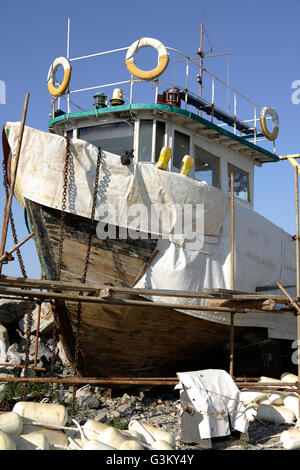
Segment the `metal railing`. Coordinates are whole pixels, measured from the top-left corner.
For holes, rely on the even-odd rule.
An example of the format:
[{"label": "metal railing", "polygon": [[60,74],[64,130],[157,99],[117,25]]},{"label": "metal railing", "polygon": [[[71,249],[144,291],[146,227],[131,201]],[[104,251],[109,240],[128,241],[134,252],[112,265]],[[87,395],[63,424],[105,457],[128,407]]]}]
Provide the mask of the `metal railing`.
[{"label": "metal railing", "polygon": [[[154,101],[157,102],[157,98],[159,93],[159,89],[166,86],[180,89],[185,97],[183,106],[185,110],[193,110],[195,113],[195,106],[188,104],[188,97],[200,98],[209,110],[210,118],[211,122],[222,127],[233,127],[233,134],[246,137],[244,132],[237,129],[237,122],[242,129],[244,124],[248,132],[247,140],[255,143],[268,141],[264,137],[261,129],[259,116],[262,107],[235,89],[223,80],[212,73],[203,67],[202,70],[202,75],[208,82],[205,86],[206,96],[199,95],[199,91],[196,90],[197,82],[191,80],[192,73],[191,68],[195,67],[200,71],[200,64],[179,50],[169,47],[165,48],[170,52],[179,55],[184,58],[173,62],[182,62],[184,66],[180,79],[175,81],[168,79],[168,68],[164,73],[164,79],[157,78],[150,82],[148,81],[136,78],[131,75],[129,79],[123,80],[82,88],[73,89],[69,88],[65,95],[67,102],[67,114],[71,114],[71,104],[81,109],[76,103],[71,101],[71,96],[80,93],[121,86],[128,87],[128,93],[124,94],[125,99],[131,104],[134,102],[134,96],[137,90],[137,84],[149,85],[150,84],[154,85]],[[110,50],[73,58],[68,58],[71,64],[83,60],[126,51],[130,47],[124,47],[116,49]],[[218,96],[221,102],[221,94],[226,95],[228,101],[228,93],[231,94],[231,99],[233,102],[233,113],[229,110],[225,110],[226,106],[217,106]],[[232,123],[221,122],[216,115],[215,109],[225,114]],[[217,85],[222,87],[221,93],[217,94]],[[205,110],[197,109],[198,115],[202,115]],[[249,113],[247,119],[241,118],[246,112]],[[60,107],[60,98],[58,98],[58,107]],[[275,154],[275,143],[273,143],[273,149]],[[126,67],[124,63],[124,70],[126,73]],[[210,90],[210,96],[208,96],[208,90]],[[69,55],[69,45],[67,51]],[[55,112],[55,102],[53,109]]]}]

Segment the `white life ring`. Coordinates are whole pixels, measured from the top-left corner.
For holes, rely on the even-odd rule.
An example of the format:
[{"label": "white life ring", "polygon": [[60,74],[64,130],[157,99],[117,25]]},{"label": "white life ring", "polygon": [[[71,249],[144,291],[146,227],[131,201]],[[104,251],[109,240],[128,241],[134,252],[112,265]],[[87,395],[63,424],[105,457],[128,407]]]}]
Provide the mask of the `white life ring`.
[{"label": "white life ring", "polygon": [[[164,72],[168,65],[169,61],[169,55],[164,45],[157,39],[144,37],[139,40],[135,41],[129,48],[127,52],[125,62],[128,69],[131,74],[136,77],[145,80],[152,80],[160,75]],[[145,71],[138,68],[135,64],[134,57],[136,53],[141,47],[152,47],[156,49],[158,53],[159,58],[159,62],[157,66],[153,69],[149,71]]]},{"label": "white life ring", "polygon": [[[47,82],[49,92],[54,96],[61,96],[66,90],[69,84],[70,80],[71,72],[71,68],[70,63],[68,59],[64,57],[57,57],[51,65],[48,73]],[[60,65],[64,68],[64,77],[62,82],[57,89],[54,85],[55,75],[57,70]]]},{"label": "white life ring", "polygon": [[[264,134],[267,139],[273,141],[277,138],[279,131],[279,119],[278,115],[276,111],[273,107],[269,106],[266,106],[262,108],[260,116],[260,121],[262,130]],[[271,116],[273,123],[273,129],[272,134],[268,129],[266,123],[266,117],[267,115]]]}]

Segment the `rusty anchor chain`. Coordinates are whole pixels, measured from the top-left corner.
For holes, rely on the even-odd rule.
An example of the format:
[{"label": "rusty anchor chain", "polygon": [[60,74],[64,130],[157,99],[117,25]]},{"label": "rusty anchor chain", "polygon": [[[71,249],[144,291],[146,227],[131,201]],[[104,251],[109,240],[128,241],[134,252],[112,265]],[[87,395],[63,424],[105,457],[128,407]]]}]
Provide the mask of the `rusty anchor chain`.
[{"label": "rusty anchor chain", "polygon": [[[61,280],[62,261],[63,255],[63,248],[65,232],[65,214],[67,198],[68,180],[69,167],[70,159],[70,138],[66,135],[66,150],[64,167],[63,180],[62,205],[61,209],[60,228],[60,233],[57,262],[56,277],[57,282]],[[55,356],[57,343],[57,337],[59,326],[58,316],[55,303],[52,301],[50,305],[54,320],[54,324],[52,338],[52,351],[50,373],[51,377],[54,377],[55,360]],[[53,399],[53,383],[51,383],[49,389],[49,399],[52,403]]]},{"label": "rusty anchor chain", "polygon": [[[27,302],[27,317],[25,343],[25,352],[24,373],[24,377],[27,377],[29,360],[30,341],[30,337],[32,322],[32,302]],[[3,185],[5,190],[6,200],[7,202],[9,195],[9,187],[7,174],[7,170],[4,160],[2,164],[3,172]],[[16,251],[19,264],[22,275],[24,279],[28,277],[20,249],[19,247]],[[10,211],[9,218],[11,226],[12,234],[15,245],[19,244],[13,215],[11,209]],[[22,387],[22,399],[26,398],[27,392],[27,386],[25,382]],[[15,259],[13,257],[7,257],[5,262]]]},{"label": "rusty anchor chain", "polygon": [[[93,229],[97,199],[98,192],[99,180],[101,157],[101,149],[99,146],[98,151],[96,169],[94,190],[93,194],[92,207],[91,211],[89,232],[87,248],[83,272],[81,279],[81,283],[85,284],[86,280],[92,243]],[[75,334],[75,344],[74,367],[74,376],[78,375],[78,364],[80,348],[79,342],[81,323],[81,319],[82,309],[81,302],[78,302],[77,309],[77,328]],[[74,384],[73,388],[72,401],[72,417],[75,413],[76,387]],[[81,291],[78,295],[84,295]]]}]

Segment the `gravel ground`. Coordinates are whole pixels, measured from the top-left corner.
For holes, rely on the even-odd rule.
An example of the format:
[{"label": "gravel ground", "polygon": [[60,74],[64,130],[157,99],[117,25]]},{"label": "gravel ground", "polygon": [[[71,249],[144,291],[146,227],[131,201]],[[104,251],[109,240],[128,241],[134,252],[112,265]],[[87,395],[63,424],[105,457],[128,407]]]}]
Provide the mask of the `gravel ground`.
[{"label": "gravel ground", "polygon": [[[82,425],[89,419],[94,419],[98,421],[126,427],[131,419],[149,423],[171,433],[176,437],[176,450],[202,450],[198,444],[187,444],[181,441],[181,425],[179,392],[173,390],[162,392],[162,388],[136,392],[119,392],[114,397],[109,396],[105,390],[86,386],[77,390],[76,410],[75,419]],[[292,427],[288,425],[275,425],[256,421],[250,424],[246,435],[233,430],[230,436],[212,439],[212,450],[284,450],[280,441],[280,433]],[[64,402],[71,408],[71,390],[58,393],[60,397],[64,396]],[[71,410],[69,414],[71,423]]]},{"label": "gravel ground", "polygon": [[[176,440],[176,450],[186,450],[190,451],[203,450],[199,444],[187,444],[181,441],[181,426],[179,392],[173,391],[164,392],[156,389],[137,392],[115,392],[114,396],[109,395],[107,390],[89,386],[84,386],[77,390],[74,419],[82,425],[89,419],[113,425],[122,429],[126,429],[130,420],[136,420],[140,422],[150,423],[173,434]],[[288,425],[275,425],[256,421],[250,424],[246,435],[233,430],[229,436],[212,439],[212,450],[284,450],[280,441],[280,433],[292,427]],[[54,390],[54,402],[62,404],[67,408],[69,419],[67,425],[74,426],[72,419],[72,389],[60,386]],[[12,410],[13,406],[19,399],[7,399],[0,402],[0,413]],[[27,396],[28,401],[41,401],[42,396],[31,397]]]}]

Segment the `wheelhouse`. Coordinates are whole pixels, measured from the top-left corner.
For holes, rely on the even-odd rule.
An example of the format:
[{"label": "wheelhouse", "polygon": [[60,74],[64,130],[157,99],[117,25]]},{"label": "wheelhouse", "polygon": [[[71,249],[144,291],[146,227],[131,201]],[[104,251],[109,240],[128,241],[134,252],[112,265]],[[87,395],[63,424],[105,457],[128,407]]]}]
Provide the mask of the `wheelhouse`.
[{"label": "wheelhouse", "polygon": [[218,188],[226,194],[230,194],[230,174],[234,172],[235,190],[235,195],[240,202],[253,206],[254,166],[259,166],[265,161],[273,161],[277,158],[274,154],[215,125],[198,115],[186,112],[180,108],[176,109],[160,104],[137,104],[130,106],[126,105],[103,108],[99,110],[59,116],[51,120],[49,128],[51,132],[75,138],[82,139],[108,152],[121,156],[127,151],[133,151],[135,161],[145,164],[155,165],[159,158],[161,149],[166,145],[173,150],[172,156],[168,164],[167,171],[180,173],[182,159],[186,154],[194,158],[194,164],[188,177],[201,181]]}]

